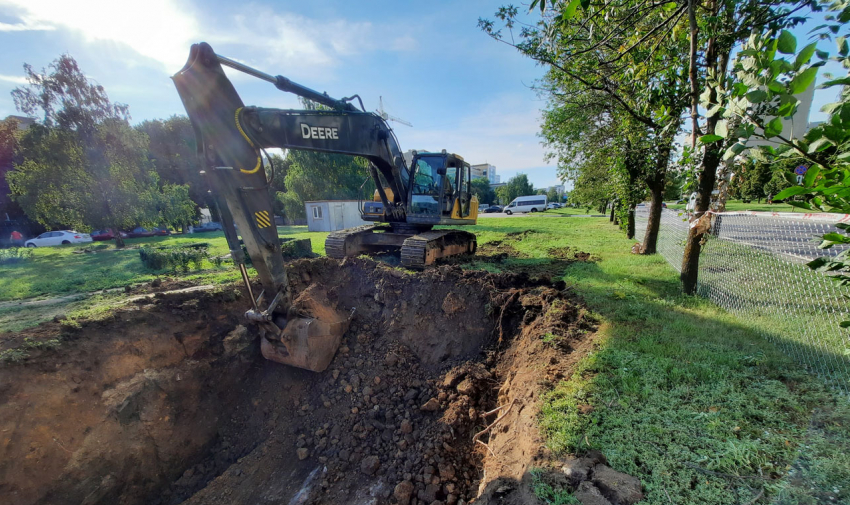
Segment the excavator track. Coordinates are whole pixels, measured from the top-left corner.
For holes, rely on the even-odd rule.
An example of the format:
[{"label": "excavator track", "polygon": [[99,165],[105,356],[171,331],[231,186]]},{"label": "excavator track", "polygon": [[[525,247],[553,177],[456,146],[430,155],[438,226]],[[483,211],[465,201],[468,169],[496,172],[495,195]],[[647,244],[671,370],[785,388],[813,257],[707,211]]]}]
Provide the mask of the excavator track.
[{"label": "excavator track", "polygon": [[354,256],[361,252],[357,243],[358,235],[370,234],[376,229],[381,227],[377,225],[364,225],[330,233],[327,238],[325,244],[326,255],[331,258],[342,259],[348,256]]},{"label": "excavator track", "polygon": [[469,253],[474,253],[477,248],[477,243],[475,235],[471,233],[457,230],[431,230],[433,231],[422,232],[405,240],[401,250],[401,262],[403,266],[413,269],[421,269],[436,262],[437,259]]}]

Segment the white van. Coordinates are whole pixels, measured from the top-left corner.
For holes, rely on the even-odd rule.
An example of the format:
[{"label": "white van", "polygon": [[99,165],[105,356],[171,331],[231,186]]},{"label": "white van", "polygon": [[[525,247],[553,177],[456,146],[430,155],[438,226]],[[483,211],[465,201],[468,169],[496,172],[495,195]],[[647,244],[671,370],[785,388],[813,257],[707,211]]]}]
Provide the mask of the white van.
[{"label": "white van", "polygon": [[504,208],[504,213],[509,215],[514,213],[539,212],[545,210],[548,202],[546,195],[532,195],[530,196],[526,196],[518,197],[511,202],[508,206]]}]

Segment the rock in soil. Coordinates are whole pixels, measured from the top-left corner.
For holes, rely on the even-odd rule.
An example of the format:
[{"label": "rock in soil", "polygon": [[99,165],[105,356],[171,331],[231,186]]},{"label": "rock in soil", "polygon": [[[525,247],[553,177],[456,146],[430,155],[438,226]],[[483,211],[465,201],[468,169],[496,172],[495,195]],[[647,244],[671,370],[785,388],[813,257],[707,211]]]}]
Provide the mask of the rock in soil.
[{"label": "rock in soil", "polygon": [[606,465],[599,464],[594,467],[593,472],[592,481],[607,499],[617,505],[633,505],[643,499],[640,480],[632,476],[612,469]]},{"label": "rock in soil", "polygon": [[584,481],[579,485],[577,490],[574,493],[575,498],[583,505],[613,505],[609,500],[605,498],[597,487],[595,487],[593,483],[589,481]]},{"label": "rock in soil", "polygon": [[415,489],[413,483],[409,481],[402,481],[396,485],[393,495],[400,505],[408,505]]},{"label": "rock in soil", "polygon": [[362,473],[369,475],[374,475],[377,471],[380,466],[380,459],[376,456],[369,456],[362,460],[360,467]]}]

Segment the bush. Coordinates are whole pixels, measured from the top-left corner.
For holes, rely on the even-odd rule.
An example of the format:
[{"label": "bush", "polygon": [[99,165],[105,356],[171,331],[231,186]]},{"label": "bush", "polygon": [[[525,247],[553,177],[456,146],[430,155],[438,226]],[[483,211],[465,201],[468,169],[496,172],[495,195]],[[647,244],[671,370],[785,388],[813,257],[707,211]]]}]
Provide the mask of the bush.
[{"label": "bush", "polygon": [[13,264],[19,263],[30,259],[33,257],[34,251],[30,249],[18,247],[7,249],[0,249],[0,265]]},{"label": "bush", "polygon": [[155,247],[148,245],[144,246],[139,249],[140,258],[147,269],[154,270],[158,270],[171,269],[175,271],[188,272],[191,266],[196,270],[201,270],[204,259],[209,259],[208,249],[209,243],[196,243],[192,244],[175,246],[163,246]]}]

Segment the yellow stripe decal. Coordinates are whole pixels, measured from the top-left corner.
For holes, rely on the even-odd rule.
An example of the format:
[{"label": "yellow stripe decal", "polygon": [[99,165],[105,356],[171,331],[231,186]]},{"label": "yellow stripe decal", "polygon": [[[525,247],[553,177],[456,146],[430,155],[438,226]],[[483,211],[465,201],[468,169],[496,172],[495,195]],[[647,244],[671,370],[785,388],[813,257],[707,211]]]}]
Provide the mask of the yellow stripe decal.
[{"label": "yellow stripe decal", "polygon": [[[239,121],[239,114],[243,108],[241,107],[236,109],[235,116],[235,122],[238,130],[243,137],[248,143],[251,147],[256,149],[253,143],[243,130]],[[239,169],[243,173],[250,174],[255,173],[259,170],[262,164],[260,157],[258,153],[256,166],[251,170]]]},{"label": "yellow stripe decal", "polygon": [[255,212],[255,216],[259,227],[263,228],[271,226],[271,221],[269,217],[269,213],[266,211]]}]

